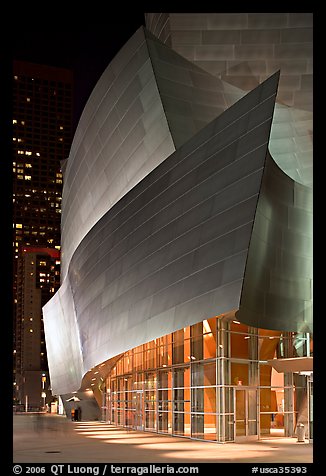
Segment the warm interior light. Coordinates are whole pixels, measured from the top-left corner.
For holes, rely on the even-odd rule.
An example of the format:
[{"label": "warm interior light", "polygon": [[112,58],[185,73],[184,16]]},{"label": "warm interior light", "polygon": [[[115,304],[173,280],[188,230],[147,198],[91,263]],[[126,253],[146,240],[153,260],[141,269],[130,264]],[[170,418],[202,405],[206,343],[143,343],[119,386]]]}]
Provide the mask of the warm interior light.
[{"label": "warm interior light", "polygon": [[209,322],[206,320],[203,321],[204,332],[207,333],[212,333],[212,332]]}]

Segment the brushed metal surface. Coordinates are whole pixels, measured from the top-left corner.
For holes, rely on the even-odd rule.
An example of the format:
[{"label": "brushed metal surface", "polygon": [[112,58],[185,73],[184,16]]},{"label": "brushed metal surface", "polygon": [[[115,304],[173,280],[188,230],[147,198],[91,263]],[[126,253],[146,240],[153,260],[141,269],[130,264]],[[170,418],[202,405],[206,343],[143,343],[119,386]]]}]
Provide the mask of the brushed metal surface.
[{"label": "brushed metal surface", "polygon": [[[82,240],[72,256],[64,283],[56,295],[54,302],[60,301],[60,309],[49,302],[44,308],[47,340],[51,341],[52,337],[49,331],[54,320],[59,328],[54,336],[68,347],[66,326],[76,330],[79,343],[76,360],[82,359],[81,376],[95,365],[130,348],[204,319],[239,307],[246,262],[263,172],[273,114],[278,78],[277,73],[201,130],[144,178],[103,215]],[[50,344],[51,380],[54,392],[73,391],[69,375],[60,373],[65,352],[61,353],[57,370],[56,357]],[[69,314],[68,301],[64,289],[73,303],[74,313]],[[69,349],[69,357],[72,361],[72,366],[77,367]]]}]

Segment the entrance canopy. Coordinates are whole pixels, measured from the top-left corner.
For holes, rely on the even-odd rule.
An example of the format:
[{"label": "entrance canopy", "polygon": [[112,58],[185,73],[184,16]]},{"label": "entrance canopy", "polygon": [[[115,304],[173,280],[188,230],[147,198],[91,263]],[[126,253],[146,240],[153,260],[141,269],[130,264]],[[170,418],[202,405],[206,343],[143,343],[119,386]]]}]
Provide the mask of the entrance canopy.
[{"label": "entrance canopy", "polygon": [[295,358],[290,358],[276,359],[268,360],[268,362],[276,371],[280,373],[285,372],[313,372],[313,357],[297,357]]}]

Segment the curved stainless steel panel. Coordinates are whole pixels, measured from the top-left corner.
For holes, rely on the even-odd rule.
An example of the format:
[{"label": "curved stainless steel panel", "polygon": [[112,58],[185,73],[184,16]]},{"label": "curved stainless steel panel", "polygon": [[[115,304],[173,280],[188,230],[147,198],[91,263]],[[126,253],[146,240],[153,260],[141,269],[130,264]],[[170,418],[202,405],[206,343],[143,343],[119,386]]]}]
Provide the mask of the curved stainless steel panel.
[{"label": "curved stainless steel panel", "polygon": [[51,387],[56,395],[65,393],[67,389],[72,392],[78,390],[83,374],[84,374],[79,334],[79,330],[77,324],[74,304],[69,281],[65,280],[58,291],[43,309],[44,326],[49,368],[51,379]]},{"label": "curved stainless steel panel", "polygon": [[[269,149],[276,163],[292,178],[303,185],[312,186],[313,180],[313,39],[313,13],[147,13],[145,13],[146,27],[162,41],[166,42],[178,53],[206,71],[223,80],[226,84],[236,86],[242,94],[253,89],[277,69],[281,71]],[[232,104],[236,99],[231,95]]]},{"label": "curved stainless steel panel", "polygon": [[313,321],[312,312],[313,247],[312,230],[312,211],[313,201],[311,189],[292,180],[278,167],[269,153],[266,162],[248,256],[240,306],[236,317],[242,322],[255,327],[278,330],[304,332],[312,332]]},{"label": "curved stainless steel panel", "polygon": [[62,255],[61,276],[65,278],[72,255],[85,235],[113,205],[176,149],[192,137],[195,133],[225,110],[231,97],[233,101],[239,96],[237,88],[230,86],[194,65],[163,44],[143,28],[140,28],[123,47],[105,70],[95,87],[85,107],[77,128],[68,160],[64,164],[64,182],[62,206]]},{"label": "curved stainless steel panel", "polygon": [[[94,366],[130,348],[209,317],[238,308],[239,304],[248,250],[261,182],[273,114],[278,78],[277,73],[243,98],[200,131],[134,187],[101,218],[80,243],[71,260],[67,277],[72,293],[80,342],[84,373]],[[48,313],[48,304],[44,309],[45,319],[56,319],[60,326],[60,316]],[[57,356],[49,355],[54,362]]]}]

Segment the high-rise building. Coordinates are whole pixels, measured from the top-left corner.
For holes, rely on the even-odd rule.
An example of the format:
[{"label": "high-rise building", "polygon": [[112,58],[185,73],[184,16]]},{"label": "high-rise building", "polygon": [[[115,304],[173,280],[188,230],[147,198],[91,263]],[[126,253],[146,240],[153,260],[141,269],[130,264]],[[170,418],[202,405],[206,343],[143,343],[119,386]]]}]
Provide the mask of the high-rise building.
[{"label": "high-rise building", "polygon": [[[13,271],[14,327],[14,384],[28,377],[22,375],[32,367],[34,372],[39,365],[39,370],[46,369],[46,350],[42,347],[42,360],[28,353],[22,339],[21,323],[25,317],[23,292],[28,288],[28,293],[37,294],[39,287],[30,282],[32,278],[24,272],[26,261],[25,248],[32,247],[42,253],[42,249],[53,250],[59,262],[61,206],[62,186],[62,175],[60,162],[68,156],[72,132],[72,92],[73,78],[71,70],[21,61],[13,61],[13,127],[13,243],[14,255]],[[39,284],[42,290],[42,299],[32,295],[34,310],[37,302],[39,307],[38,316],[40,323],[39,333],[34,333],[33,337],[34,341],[33,348],[38,349],[41,344],[44,323],[41,319],[41,308],[45,301],[45,295],[52,296],[56,289],[57,283],[50,283],[47,279]],[[20,390],[18,400],[21,404],[22,395]],[[34,277],[37,270],[32,270]]]},{"label": "high-rise building", "polygon": [[17,305],[16,338],[15,358],[16,366],[15,394],[18,401],[30,408],[40,408],[43,404],[42,393],[46,393],[46,398],[50,396],[47,358],[43,323],[42,308],[53,295],[60,285],[60,251],[55,249],[36,247],[24,247],[18,259],[17,278]]},{"label": "high-rise building", "polygon": [[248,92],[211,74],[180,55],[144,28],[139,28],[107,67],[90,96],[78,125],[63,175],[61,287],[43,309],[52,391],[62,396],[68,411],[76,391],[85,420],[90,416],[88,404],[95,399],[104,420],[126,427],[219,442],[226,442],[270,436],[294,436],[298,423],[305,424],[308,437],[312,439],[312,188],[302,180],[306,172],[298,160],[297,177],[292,177],[292,155],[283,153],[288,143],[298,144],[297,116],[277,100],[279,82],[282,75],[278,69]]}]

